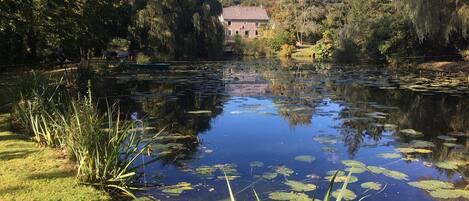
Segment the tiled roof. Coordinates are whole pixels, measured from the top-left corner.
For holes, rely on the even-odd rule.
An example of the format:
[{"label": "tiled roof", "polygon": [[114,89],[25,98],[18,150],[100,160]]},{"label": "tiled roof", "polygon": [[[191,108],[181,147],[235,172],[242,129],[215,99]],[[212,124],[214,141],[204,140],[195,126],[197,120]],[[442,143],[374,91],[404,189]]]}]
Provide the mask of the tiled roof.
[{"label": "tiled roof", "polygon": [[236,6],[233,6],[229,7],[223,8],[223,12],[222,15],[225,20],[269,20],[269,18],[266,11],[263,7],[250,7]]}]

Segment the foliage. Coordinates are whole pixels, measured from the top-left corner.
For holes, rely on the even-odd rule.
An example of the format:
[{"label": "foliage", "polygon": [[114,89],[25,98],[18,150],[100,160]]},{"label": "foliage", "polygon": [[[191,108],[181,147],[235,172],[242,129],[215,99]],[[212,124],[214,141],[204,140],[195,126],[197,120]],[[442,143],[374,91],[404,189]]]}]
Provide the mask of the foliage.
[{"label": "foliage", "polygon": [[[12,117],[25,122],[19,125],[32,132],[34,138],[40,145],[54,147],[65,148],[68,157],[76,163],[78,168],[77,177],[82,182],[115,191],[122,191],[130,195],[132,178],[136,175],[136,167],[132,167],[133,161],[142,154],[146,147],[137,136],[137,132],[132,123],[121,120],[119,112],[115,107],[107,107],[107,111],[103,115],[98,111],[96,105],[91,98],[91,92],[88,92],[89,96],[78,96],[74,99],[71,94],[69,99],[65,101],[59,97],[69,94],[68,89],[60,87],[62,83],[51,84],[43,81],[44,86],[38,86],[29,98],[25,96],[15,105],[16,109]],[[38,93],[43,91],[48,92],[49,88],[56,89],[51,93]]]},{"label": "foliage", "polygon": [[334,46],[332,42],[332,35],[331,31],[326,31],[323,33],[323,37],[318,41],[316,43],[312,48],[313,50],[313,58],[318,61],[322,61],[330,59],[332,57],[333,51]]},{"label": "foliage", "polygon": [[142,53],[138,53],[136,57],[136,63],[139,64],[150,64],[151,62],[151,58]]},{"label": "foliage", "polygon": [[244,39],[240,36],[238,35],[234,37],[234,41],[232,45],[233,49],[233,53],[237,55],[252,56],[258,57],[265,56],[270,56],[274,54],[272,50],[267,46],[264,40],[255,38],[253,39]]},{"label": "foliage", "polygon": [[181,1],[173,0],[147,0],[134,10],[135,16],[130,27],[131,35],[137,49],[144,49],[151,50],[156,58],[163,59],[177,59],[203,57],[216,57],[221,55],[223,46],[224,30],[217,16],[222,12],[221,4],[217,1],[211,0],[197,1],[185,0]]},{"label": "foliage", "polygon": [[295,46],[287,44],[283,44],[279,53],[279,56],[282,57],[291,57],[295,48]]},{"label": "foliage", "polygon": [[294,45],[295,44],[295,40],[294,36],[291,32],[284,30],[280,29],[276,29],[274,30],[266,30],[264,34],[263,32],[263,37],[266,41],[270,48],[276,51],[280,51],[282,46],[286,44],[290,45]]}]

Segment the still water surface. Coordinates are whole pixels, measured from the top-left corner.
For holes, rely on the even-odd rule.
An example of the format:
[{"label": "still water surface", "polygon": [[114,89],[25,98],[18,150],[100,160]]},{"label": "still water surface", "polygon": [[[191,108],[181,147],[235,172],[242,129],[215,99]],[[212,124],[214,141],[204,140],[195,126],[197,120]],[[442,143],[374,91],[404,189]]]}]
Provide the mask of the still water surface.
[{"label": "still water surface", "polygon": [[[159,160],[144,167],[141,181],[149,185],[156,182],[167,187],[149,187],[147,191],[138,192],[138,196],[149,196],[163,200],[225,200],[229,195],[222,168],[231,179],[230,183],[237,200],[255,200],[254,188],[261,200],[269,200],[275,192],[294,192],[303,193],[310,197],[322,198],[329,182],[326,178],[332,170],[349,170],[350,164],[358,164],[348,187],[356,196],[355,200],[435,200],[428,191],[411,186],[408,182],[433,179],[451,182],[458,189],[462,189],[467,185],[464,178],[469,173],[467,163],[469,141],[465,140],[469,133],[469,91],[467,78],[450,79],[445,76],[422,72],[411,73],[386,70],[380,67],[352,67],[323,64],[283,63],[276,61],[232,61],[221,64],[203,64],[180,67],[167,71],[138,71],[116,72],[94,81],[95,94],[120,100],[123,110],[134,118],[144,120],[146,129],[145,133],[149,138],[165,127],[167,132],[157,137],[158,143],[151,149],[151,155],[141,158],[142,162],[155,159]],[[299,190],[287,185],[288,181],[296,181],[317,186],[316,191],[309,189]],[[374,190],[361,187],[364,182],[376,182],[381,186]],[[450,168],[437,162],[451,163]],[[335,189],[341,188],[342,184],[337,182]]]}]

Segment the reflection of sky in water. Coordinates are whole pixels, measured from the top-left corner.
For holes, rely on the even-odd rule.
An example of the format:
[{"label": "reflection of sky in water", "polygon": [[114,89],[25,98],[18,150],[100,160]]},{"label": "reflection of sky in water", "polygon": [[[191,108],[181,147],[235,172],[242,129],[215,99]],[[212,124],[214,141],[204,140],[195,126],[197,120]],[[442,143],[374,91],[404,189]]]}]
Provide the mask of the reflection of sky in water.
[{"label": "reflection of sky in water", "polygon": [[[273,181],[258,180],[255,176],[272,170],[268,166],[284,165],[296,172],[287,179],[305,181],[308,174],[316,174],[324,178],[328,170],[346,169],[340,160],[352,159],[361,161],[367,165],[380,166],[408,174],[410,180],[415,180],[421,177],[429,177],[438,178],[438,174],[432,168],[426,168],[420,163],[406,163],[397,159],[384,159],[376,157],[376,153],[393,152],[393,146],[376,146],[372,148],[362,148],[352,157],[348,154],[343,142],[339,140],[335,145],[324,145],[313,140],[314,136],[323,134],[340,136],[340,131],[336,129],[341,122],[337,118],[342,106],[327,99],[315,110],[329,114],[313,116],[310,125],[290,126],[287,121],[277,114],[277,109],[272,101],[268,99],[263,99],[232,97],[224,106],[223,113],[211,121],[212,126],[210,130],[199,134],[203,147],[199,149],[198,158],[187,163],[193,169],[199,166],[232,163],[236,164],[240,178],[231,182],[236,193],[255,182],[254,186],[264,199],[268,197],[267,192],[282,190],[288,190],[288,187],[280,183],[284,180],[280,177]],[[171,184],[184,181],[192,183],[198,191],[188,191],[177,197],[169,197],[175,200],[219,200],[227,197],[227,191],[224,180],[203,180],[192,174],[182,173],[173,167],[167,166],[162,173],[158,167],[146,172],[159,172],[165,175],[163,179],[164,183]],[[415,195],[421,200],[429,199],[422,191],[408,186],[405,181],[400,181],[381,175],[376,175],[367,172],[354,175],[360,178],[358,182],[349,185],[349,189],[361,196],[371,193],[361,194],[365,190],[360,187],[361,183],[372,181],[387,184],[386,190],[378,195],[368,198],[368,200],[415,200]],[[306,163],[294,160],[297,155],[311,155],[317,159],[311,163]],[[250,188],[235,196],[240,200],[254,200]],[[252,170],[248,164],[253,161],[262,161],[266,166]],[[326,146],[332,146],[338,151],[334,153],[326,153],[320,149]],[[321,196],[328,183],[321,178],[319,195]],[[364,142],[371,144],[377,143],[370,139],[365,139]],[[377,144],[389,141],[393,139],[383,139]],[[213,153],[205,153],[205,150],[213,150]],[[214,176],[221,176],[222,172],[217,172]],[[208,192],[209,188],[214,188],[214,192]],[[442,175],[440,179],[446,179]],[[314,183],[317,181],[308,181]]]},{"label": "reflection of sky in water", "polygon": [[[255,176],[274,171],[276,166],[284,165],[296,172],[287,179],[319,184],[318,196],[322,197],[329,182],[323,179],[327,171],[347,168],[340,161],[350,159],[361,161],[367,165],[378,166],[408,174],[410,182],[423,179],[434,179],[460,181],[459,174],[434,168],[430,163],[458,156],[443,146],[437,136],[453,130],[464,131],[468,129],[469,117],[466,112],[469,107],[469,101],[465,97],[448,96],[443,93],[419,92],[406,89],[414,87],[415,79],[407,79],[418,75],[404,75],[404,82],[394,75],[377,71],[359,71],[353,70],[322,72],[308,68],[292,70],[242,64],[234,67],[227,64],[224,69],[205,70],[169,71],[152,73],[140,72],[144,76],[122,75],[116,78],[118,82],[104,82],[97,93],[119,95],[121,103],[128,114],[138,111],[138,118],[149,118],[148,126],[160,129],[169,125],[169,135],[188,136],[193,138],[181,140],[169,140],[164,143],[178,143],[188,148],[164,158],[157,149],[152,157],[161,156],[163,160],[145,167],[145,180],[156,181],[166,185],[173,185],[179,182],[190,182],[195,190],[186,191],[179,196],[168,196],[156,187],[140,194],[151,195],[163,200],[220,200],[229,197],[225,181],[216,177],[224,175],[217,170],[211,178],[202,177],[194,172],[199,166],[234,163],[239,177],[231,183],[238,200],[254,200],[252,186],[265,201],[271,191],[289,191],[289,187],[283,184],[284,178],[278,177],[272,181],[261,179]],[[349,185],[349,189],[356,193],[358,198],[377,192],[364,190],[359,184],[371,181],[387,184],[385,190],[364,200],[432,200],[425,191],[408,186],[407,181],[397,180],[383,175],[367,172],[353,175],[358,177],[358,182]],[[410,162],[399,159],[384,159],[376,156],[380,153],[398,153],[393,149],[397,146],[405,146],[414,139],[406,137],[397,138],[393,131],[386,131],[378,125],[394,124],[401,129],[412,128],[426,134],[422,139],[436,143],[433,153],[415,157],[418,161]],[[293,158],[300,155],[310,155],[316,157],[312,163],[299,162]],[[249,164],[253,161],[264,162],[264,167],[252,169]],[[310,174],[320,175],[320,182],[306,178]],[[326,139],[338,142],[328,145],[318,139]],[[189,114],[188,111],[211,111],[211,113]],[[460,138],[456,143],[464,145],[466,139]],[[424,166],[423,162],[429,162],[429,167]],[[464,188],[462,182],[457,188]],[[427,86],[430,79],[425,79]],[[308,191],[310,198],[313,193]]]}]

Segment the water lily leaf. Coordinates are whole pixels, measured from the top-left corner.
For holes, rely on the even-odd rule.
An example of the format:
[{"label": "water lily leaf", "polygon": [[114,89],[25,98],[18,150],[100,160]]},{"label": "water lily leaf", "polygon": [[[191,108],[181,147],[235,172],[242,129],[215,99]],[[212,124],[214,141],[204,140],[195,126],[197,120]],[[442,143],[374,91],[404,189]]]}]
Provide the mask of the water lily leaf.
[{"label": "water lily leaf", "polygon": [[408,180],[408,175],[405,174],[397,171],[388,170],[388,169],[382,167],[372,166],[368,166],[367,169],[371,171],[373,173],[378,174],[382,174],[388,177],[390,177],[399,180]]},{"label": "water lily leaf", "polygon": [[468,190],[454,189],[438,189],[430,192],[430,195],[435,198],[442,199],[454,199],[462,197],[468,199],[469,199],[469,192]]},{"label": "water lily leaf", "polygon": [[275,178],[279,175],[275,172],[265,172],[267,173],[263,173],[262,178],[264,178],[268,180],[276,179]]},{"label": "water lily leaf", "polygon": [[359,174],[367,171],[366,167],[362,166],[355,166],[347,168],[346,167],[345,171],[350,172],[352,172],[354,174]]},{"label": "water lily leaf", "polygon": [[[347,176],[343,175],[344,176],[336,176],[334,182],[339,183],[345,182],[347,180]],[[358,178],[355,176],[350,176],[348,182],[349,183],[354,183],[358,181]],[[332,175],[330,176],[326,176],[325,179],[329,181],[332,181],[333,176]]]},{"label": "water lily leaf", "polygon": [[289,180],[287,180],[284,184],[289,186],[293,191],[300,192],[305,192],[312,191],[316,189],[316,185],[312,184],[308,184],[297,181]]},{"label": "water lily leaf", "polygon": [[426,149],[415,149],[415,152],[418,153],[424,153],[422,154],[428,153],[432,153],[432,150]]},{"label": "water lily leaf", "polygon": [[435,163],[434,165],[437,167],[444,169],[453,170],[457,170],[459,165],[460,166],[465,165],[465,163],[464,161],[454,160],[450,160],[448,161],[444,161]]},{"label": "water lily leaf", "polygon": [[201,166],[195,169],[195,170],[197,174],[204,175],[212,175],[213,173],[216,169],[216,168],[208,166]]},{"label": "water lily leaf", "polygon": [[276,171],[277,173],[285,176],[289,176],[295,172],[292,169],[288,168],[285,166],[278,166],[276,169]]},{"label": "water lily leaf", "polygon": [[315,157],[308,155],[299,155],[301,156],[297,156],[296,155],[295,160],[303,162],[310,163],[314,161],[315,159]]},{"label": "water lily leaf", "polygon": [[337,173],[337,176],[344,176],[346,173],[344,171],[340,170],[331,170],[325,173],[328,174],[326,175],[332,176]]},{"label": "water lily leaf", "polygon": [[167,193],[173,195],[178,195],[184,192],[185,191],[189,190],[193,190],[193,188],[191,184],[187,182],[180,182],[175,185],[163,187],[162,192]]},{"label": "water lily leaf", "polygon": [[[345,200],[352,200],[356,199],[357,196],[356,195],[353,191],[347,189],[344,189],[343,193],[342,191],[342,198]],[[341,191],[342,190],[337,190],[333,192],[332,195],[335,198],[337,198]]]},{"label": "water lily leaf", "polygon": [[445,189],[450,189],[454,188],[454,184],[450,183],[451,182],[446,182],[438,180],[422,180],[420,181],[412,182],[408,182],[409,185],[415,187],[426,190],[430,190]]},{"label": "water lily leaf", "polygon": [[455,147],[458,145],[454,143],[445,142],[444,144],[443,142],[443,146],[453,148],[451,147]]},{"label": "water lily leaf", "polygon": [[364,182],[366,183],[362,183],[361,186],[363,188],[373,190],[377,190],[377,191],[381,189],[382,187],[383,186],[379,183],[375,182]]},{"label": "water lily leaf", "polygon": [[342,162],[345,166],[354,167],[364,167],[367,166],[363,163],[359,161],[353,160],[343,160]]},{"label": "water lily leaf", "polygon": [[435,147],[435,144],[431,142],[422,140],[412,140],[410,144],[411,147],[414,148],[431,148]]},{"label": "water lily leaf", "polygon": [[422,137],[423,135],[423,133],[415,130],[413,129],[402,129],[404,130],[400,130],[400,133],[405,135],[409,137]]},{"label": "water lily leaf", "polygon": [[222,180],[228,179],[230,181],[234,180],[238,178],[240,178],[240,176],[225,176],[227,177],[223,176],[218,176],[217,179]]},{"label": "water lily leaf", "polygon": [[313,140],[325,145],[329,145],[336,144],[338,139],[338,137],[337,136],[329,135],[320,135],[313,137]]},{"label": "water lily leaf", "polygon": [[213,112],[209,110],[198,110],[196,111],[188,111],[185,113],[190,114],[210,114]]},{"label": "water lily leaf", "polygon": [[394,159],[401,158],[401,155],[396,153],[379,153],[377,156],[377,157],[387,159]]},{"label": "water lily leaf", "polygon": [[292,193],[282,192],[273,192],[269,194],[269,198],[273,200],[288,201],[311,201],[313,200],[306,195],[307,194],[301,193],[296,193],[290,192]]},{"label": "water lily leaf", "polygon": [[333,153],[337,152],[337,149],[334,147],[328,146],[324,146],[326,147],[322,147],[321,150],[326,153]]},{"label": "water lily leaf", "polygon": [[464,137],[467,135],[463,132],[451,132],[449,133],[448,134],[448,135],[458,137]]},{"label": "water lily leaf", "polygon": [[395,148],[396,151],[403,153],[412,153],[416,152],[416,149],[412,148]]},{"label": "water lily leaf", "polygon": [[441,135],[437,137],[439,138],[439,139],[447,141],[455,141],[458,139],[453,137]]},{"label": "water lily leaf", "polygon": [[259,161],[254,161],[250,163],[250,167],[255,167],[259,168],[264,166],[264,163]]}]

